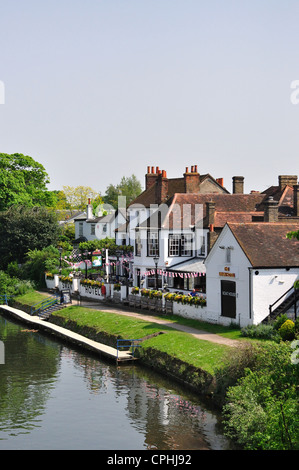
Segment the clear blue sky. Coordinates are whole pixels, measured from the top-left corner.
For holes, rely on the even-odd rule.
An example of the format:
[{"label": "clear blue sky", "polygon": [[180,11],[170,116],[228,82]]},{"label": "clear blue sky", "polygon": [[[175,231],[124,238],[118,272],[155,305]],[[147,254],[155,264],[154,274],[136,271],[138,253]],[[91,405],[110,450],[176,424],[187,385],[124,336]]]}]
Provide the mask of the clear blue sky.
[{"label": "clear blue sky", "polygon": [[44,165],[51,179],[50,189],[61,189],[63,185],[87,185],[103,193],[109,183],[117,184],[122,177],[134,173],[143,184],[147,165],[156,166],[166,170],[169,177],[181,177],[186,167],[197,163],[199,172],[222,178],[230,192],[232,175],[245,176],[245,191],[260,190],[277,183],[278,174],[299,174],[299,105],[290,103],[291,82],[299,79],[299,0],[80,0],[2,0],[0,4],[0,80],[5,84],[5,104],[0,104],[0,152],[9,153],[19,152],[31,156]]}]

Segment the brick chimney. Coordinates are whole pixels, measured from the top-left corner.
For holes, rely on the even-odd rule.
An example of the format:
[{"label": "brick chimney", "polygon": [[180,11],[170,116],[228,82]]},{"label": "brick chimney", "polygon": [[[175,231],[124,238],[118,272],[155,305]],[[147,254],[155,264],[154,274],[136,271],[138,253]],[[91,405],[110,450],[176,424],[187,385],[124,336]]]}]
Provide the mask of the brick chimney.
[{"label": "brick chimney", "polygon": [[214,231],[214,227],[212,223],[209,227],[208,238],[207,237],[208,253],[209,253],[214,244],[218,237],[218,234]]},{"label": "brick chimney", "polygon": [[91,200],[89,197],[88,202],[86,209],[87,216],[87,220],[89,220],[94,218],[93,213],[93,206],[91,204]]},{"label": "brick chimney", "polygon": [[193,165],[195,166],[191,166],[191,170],[190,173],[188,167],[186,167],[186,172],[185,170],[184,177],[185,193],[199,193],[200,180],[200,176],[197,170],[197,165]]},{"label": "brick chimney", "polygon": [[280,190],[283,190],[286,185],[291,186],[297,185],[298,177],[297,175],[280,175],[279,178],[279,186]]},{"label": "brick chimney", "polygon": [[216,206],[215,202],[209,201],[211,202],[206,202],[206,225],[208,226],[213,225],[214,227],[215,221],[215,212]]},{"label": "brick chimney", "polygon": [[216,181],[219,185],[223,187],[224,185],[224,179],[222,178],[217,178]]},{"label": "brick chimney", "polygon": [[146,190],[150,188],[153,184],[154,185],[158,176],[159,167],[156,167],[156,171],[154,166],[151,166],[153,167],[148,166],[147,169],[147,173],[145,176],[145,188]]},{"label": "brick chimney", "polygon": [[264,218],[264,222],[278,222],[278,202],[274,200],[272,196],[270,196],[265,202]]},{"label": "brick chimney", "polygon": [[244,177],[242,176],[234,176],[233,179],[233,194],[243,194],[244,192]]},{"label": "brick chimney", "polygon": [[157,180],[156,178],[155,196],[155,200],[156,204],[160,205],[160,204],[165,202],[167,198],[168,194],[168,180],[165,169],[162,173],[157,166],[158,171]]},{"label": "brick chimney", "polygon": [[294,196],[294,215],[297,217],[299,217],[299,184],[297,184],[293,186]]}]

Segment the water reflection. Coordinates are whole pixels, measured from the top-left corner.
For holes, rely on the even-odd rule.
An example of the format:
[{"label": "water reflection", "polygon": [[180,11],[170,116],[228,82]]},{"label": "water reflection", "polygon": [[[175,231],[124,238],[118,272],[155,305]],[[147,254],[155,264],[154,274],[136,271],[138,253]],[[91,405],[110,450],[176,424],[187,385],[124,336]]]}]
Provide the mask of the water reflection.
[{"label": "water reflection", "polygon": [[117,367],[113,364],[106,363],[91,355],[70,348],[38,333],[24,332],[22,326],[6,320],[0,316],[0,339],[5,343],[5,364],[0,366],[0,449],[12,448],[35,449],[141,449],[154,448],[160,450],[223,449],[228,447],[228,443],[217,429],[217,417],[202,407],[197,397],[176,386],[171,382],[148,370],[135,365]]}]

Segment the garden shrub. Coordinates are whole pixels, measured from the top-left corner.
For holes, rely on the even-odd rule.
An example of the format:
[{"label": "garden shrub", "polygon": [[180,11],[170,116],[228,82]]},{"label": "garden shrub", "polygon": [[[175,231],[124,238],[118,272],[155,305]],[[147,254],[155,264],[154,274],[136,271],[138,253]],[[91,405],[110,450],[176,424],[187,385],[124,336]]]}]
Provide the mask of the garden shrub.
[{"label": "garden shrub", "polygon": [[239,379],[236,384],[228,389],[225,406],[223,408],[223,415],[225,427],[225,434],[246,449],[251,450],[299,450],[299,426],[298,415],[299,411],[298,388],[299,366],[292,363],[290,359],[293,350],[288,343],[270,343],[265,347],[261,347],[255,364],[245,370],[245,375]]},{"label": "garden shrub", "polygon": [[282,325],[284,322],[288,320],[288,318],[286,314],[281,314],[275,321],[273,325],[274,329],[279,330],[279,329]]},{"label": "garden shrub", "polygon": [[245,337],[255,338],[262,339],[275,340],[279,338],[279,335],[276,329],[274,329],[273,325],[267,324],[261,324],[263,323],[256,325],[249,325],[241,329],[241,335]]},{"label": "garden shrub", "polygon": [[293,340],[295,337],[295,323],[291,320],[288,319],[283,323],[279,329],[279,333],[282,339],[285,341]]}]

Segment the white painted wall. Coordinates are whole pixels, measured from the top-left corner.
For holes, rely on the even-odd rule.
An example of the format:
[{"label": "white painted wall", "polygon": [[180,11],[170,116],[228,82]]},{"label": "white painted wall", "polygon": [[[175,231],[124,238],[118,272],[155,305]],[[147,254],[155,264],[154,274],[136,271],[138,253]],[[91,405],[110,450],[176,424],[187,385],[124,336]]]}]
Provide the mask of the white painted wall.
[{"label": "white painted wall", "polygon": [[[279,269],[252,269],[252,279],[253,295],[252,302],[253,318],[254,324],[260,323],[269,313],[269,305],[273,303],[289,289],[293,286],[294,282],[299,278],[299,268],[291,268],[288,270],[283,268]],[[283,302],[286,296],[283,296],[281,300],[273,307],[273,309]]]},{"label": "white painted wall", "polygon": [[[225,226],[215,243],[209,255],[206,260],[207,306],[207,317],[209,321],[226,325],[233,323],[240,325],[241,327],[253,323],[250,317],[249,286],[249,271],[250,263],[230,230]],[[236,282],[236,319],[228,317],[221,316],[221,280],[230,280]],[[231,261],[227,263],[226,256],[226,249],[220,249],[219,246],[232,247],[231,254]],[[227,277],[220,274],[226,272],[234,275],[234,277]],[[229,272],[224,269],[229,267]]]},{"label": "white painted wall", "polygon": [[[293,268],[287,271],[285,268],[257,269],[253,268],[229,228],[226,226],[218,238],[206,261],[207,303],[207,318],[211,321],[226,325],[234,322],[242,327],[251,324],[258,324],[268,316],[269,312],[269,305],[275,301],[293,285],[295,280],[299,278],[299,268]],[[227,277],[228,280],[236,280],[236,317],[234,320],[228,317],[221,316],[221,279],[227,279],[219,274],[226,271],[224,268],[229,268],[231,273],[235,274],[234,278]],[[219,246],[232,246],[231,257],[231,263],[226,263],[226,250],[220,249]],[[277,307],[284,300],[284,296],[277,304]]]}]

